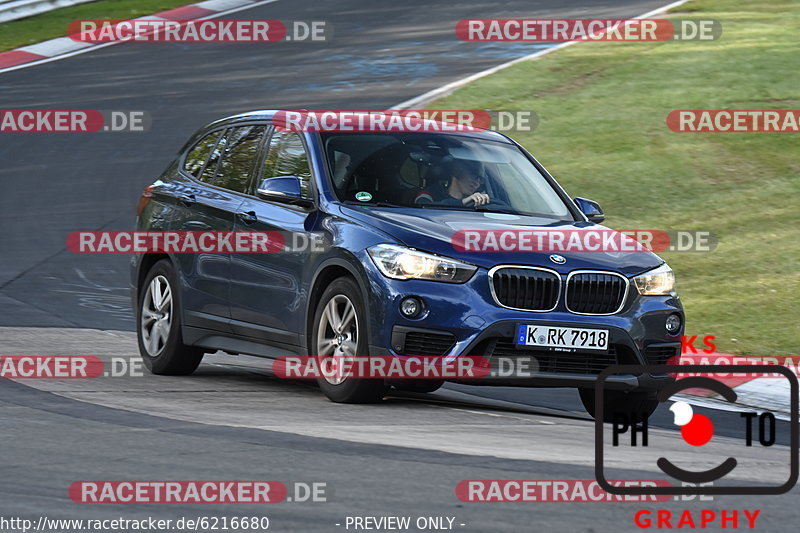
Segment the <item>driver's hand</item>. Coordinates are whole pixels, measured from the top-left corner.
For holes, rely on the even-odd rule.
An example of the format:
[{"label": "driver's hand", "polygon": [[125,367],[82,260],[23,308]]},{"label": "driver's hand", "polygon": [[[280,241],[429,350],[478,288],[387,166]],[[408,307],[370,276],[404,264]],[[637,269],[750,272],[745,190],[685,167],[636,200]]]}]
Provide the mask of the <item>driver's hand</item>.
[{"label": "driver's hand", "polygon": [[474,206],[479,206],[484,205],[490,203],[489,195],[484,193],[476,192],[471,195],[466,197],[462,200],[464,205],[474,202]]}]

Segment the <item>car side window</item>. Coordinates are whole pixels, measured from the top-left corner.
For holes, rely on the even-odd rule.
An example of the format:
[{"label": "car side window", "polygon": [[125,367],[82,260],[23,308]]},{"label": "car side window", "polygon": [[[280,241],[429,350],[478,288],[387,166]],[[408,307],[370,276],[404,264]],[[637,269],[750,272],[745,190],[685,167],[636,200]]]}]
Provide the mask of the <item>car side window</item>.
[{"label": "car side window", "polygon": [[295,132],[276,131],[271,136],[269,148],[262,168],[261,179],[283,176],[299,176],[302,196],[307,198],[311,198],[311,175],[308,157],[301,136]]},{"label": "car side window", "polygon": [[214,131],[204,137],[194,145],[187,155],[184,162],[184,170],[193,176],[197,178],[202,170],[212,151],[216,145],[221,133],[220,131]]},{"label": "car side window", "polygon": [[213,185],[238,192],[245,192],[249,179],[257,158],[260,143],[267,127],[258,125],[251,125],[229,129],[225,136],[224,151],[221,156]]},{"label": "car side window", "polygon": [[233,130],[228,128],[220,137],[210,154],[207,162],[201,174],[198,178],[200,181],[211,184],[215,183],[220,156],[224,153],[227,142],[227,137]]}]

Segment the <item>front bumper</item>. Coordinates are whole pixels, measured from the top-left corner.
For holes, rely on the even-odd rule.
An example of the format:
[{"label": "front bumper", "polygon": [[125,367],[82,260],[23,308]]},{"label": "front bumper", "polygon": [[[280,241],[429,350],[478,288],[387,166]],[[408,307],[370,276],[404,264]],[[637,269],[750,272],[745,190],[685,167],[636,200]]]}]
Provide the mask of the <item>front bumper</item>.
[{"label": "front bumper", "polygon": [[[409,330],[452,337],[452,346],[443,353],[427,353],[414,355],[442,355],[447,358],[469,355],[496,357],[498,344],[504,357],[531,355],[539,361],[538,370],[525,376],[494,376],[458,381],[466,384],[481,385],[543,387],[594,387],[600,371],[611,364],[663,364],[669,356],[679,355],[682,329],[674,334],[669,334],[664,326],[667,317],[674,312],[685,318],[679,298],[671,296],[642,296],[632,287],[620,312],[612,315],[579,315],[567,311],[562,298],[552,312],[536,312],[507,309],[497,304],[490,293],[488,271],[481,268],[466,284],[451,284],[414,280],[389,280],[373,269],[367,268],[371,290],[369,297],[370,321],[370,354],[378,355],[409,356],[401,341]],[[509,347],[509,339],[513,345],[516,327],[520,323],[552,326],[608,329],[610,353],[586,351],[517,350]],[[607,380],[606,388],[621,390],[659,389],[673,380],[667,375],[642,374],[611,375]],[[399,311],[400,301],[409,296],[415,296],[424,302],[424,312],[416,319],[405,318]]]}]

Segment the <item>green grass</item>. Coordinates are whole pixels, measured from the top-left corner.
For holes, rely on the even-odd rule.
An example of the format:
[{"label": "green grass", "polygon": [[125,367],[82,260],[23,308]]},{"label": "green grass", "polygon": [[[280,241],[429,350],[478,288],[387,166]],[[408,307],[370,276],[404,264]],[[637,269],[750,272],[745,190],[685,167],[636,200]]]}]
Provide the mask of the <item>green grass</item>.
[{"label": "green grass", "polygon": [[59,9],[24,19],[7,22],[0,24],[0,52],[58,37],[66,36],[69,23],[75,20],[120,20],[136,18],[188,4],[194,3],[198,0],[103,0]]},{"label": "green grass", "polygon": [[593,198],[605,208],[608,226],[618,229],[638,228],[710,230],[720,239],[716,250],[709,253],[661,253],[675,271],[687,316],[688,334],[715,335],[719,351],[739,354],[772,355],[800,354],[800,145],[800,133],[671,133],[664,120],[672,109],[800,109],[800,59],[797,30],[800,25],[800,4],[787,0],[695,0],[676,9],[681,18],[714,18],[723,24],[722,39],[712,42],[621,43],[591,42],[577,44],[535,60],[523,62],[475,82],[434,103],[431,108],[535,110],[541,119],[536,132],[511,134],[531,151],[572,195]]}]

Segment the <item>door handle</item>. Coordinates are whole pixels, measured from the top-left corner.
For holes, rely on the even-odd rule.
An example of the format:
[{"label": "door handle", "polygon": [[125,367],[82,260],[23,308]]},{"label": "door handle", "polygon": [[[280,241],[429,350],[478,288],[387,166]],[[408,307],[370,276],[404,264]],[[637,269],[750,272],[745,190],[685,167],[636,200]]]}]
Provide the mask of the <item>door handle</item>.
[{"label": "door handle", "polygon": [[196,198],[194,194],[184,194],[180,196],[179,197],[179,201],[188,207],[196,203]]},{"label": "door handle", "polygon": [[241,212],[237,213],[238,218],[245,224],[252,224],[258,220],[256,213],[253,211],[249,211],[247,212]]}]

